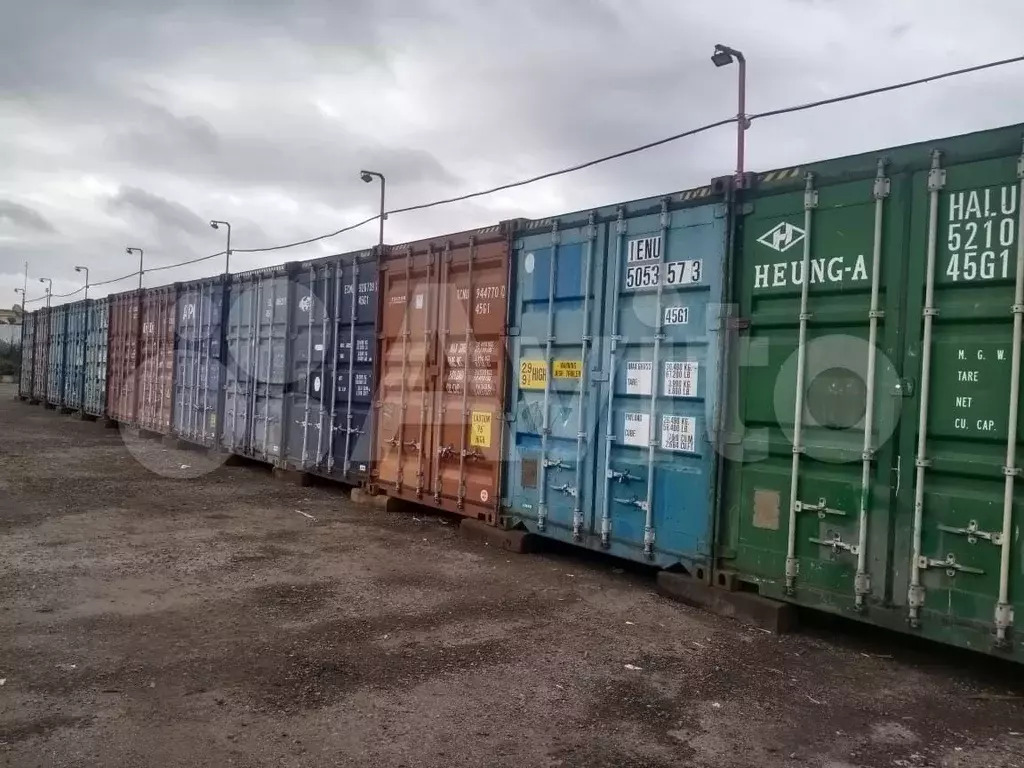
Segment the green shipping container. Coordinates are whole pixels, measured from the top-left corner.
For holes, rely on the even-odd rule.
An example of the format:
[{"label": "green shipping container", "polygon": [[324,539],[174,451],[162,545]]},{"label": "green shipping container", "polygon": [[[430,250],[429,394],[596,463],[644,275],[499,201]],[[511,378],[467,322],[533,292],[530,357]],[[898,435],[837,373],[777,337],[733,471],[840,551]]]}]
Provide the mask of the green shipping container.
[{"label": "green shipping container", "polygon": [[716,540],[716,583],[1024,661],[1024,546],[1022,542],[1024,479],[1019,478],[1019,380],[1024,268],[1021,204],[1024,169],[1024,125],[1010,127],[762,174],[740,200],[735,221],[730,391],[719,444],[724,476]]}]

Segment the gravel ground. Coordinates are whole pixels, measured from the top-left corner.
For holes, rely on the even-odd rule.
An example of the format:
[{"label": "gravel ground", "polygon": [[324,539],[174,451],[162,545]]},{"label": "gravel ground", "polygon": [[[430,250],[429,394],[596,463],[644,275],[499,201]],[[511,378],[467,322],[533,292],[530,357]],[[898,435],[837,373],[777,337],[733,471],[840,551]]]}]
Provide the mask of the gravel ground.
[{"label": "gravel ground", "polygon": [[16,401],[7,386],[0,393],[0,760],[7,766],[480,766],[825,767],[884,766],[1024,767],[1024,687],[1022,670],[930,646],[907,648],[893,635],[858,637],[823,629],[776,637],[675,604],[654,594],[649,575],[562,553],[519,557],[462,540],[452,520],[355,507],[338,488],[286,486],[255,466],[221,466],[199,453],[176,451]]}]

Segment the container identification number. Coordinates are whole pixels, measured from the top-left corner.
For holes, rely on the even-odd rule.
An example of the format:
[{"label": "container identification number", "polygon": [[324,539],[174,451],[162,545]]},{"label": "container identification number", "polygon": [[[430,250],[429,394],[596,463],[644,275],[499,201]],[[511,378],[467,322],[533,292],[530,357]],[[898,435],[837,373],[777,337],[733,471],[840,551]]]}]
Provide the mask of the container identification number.
[{"label": "container identification number", "polygon": [[671,306],[664,309],[663,325],[683,325],[688,324],[688,307],[675,306]]},{"label": "container identification number", "polygon": [[1011,251],[1015,251],[1017,224],[1018,189],[1016,185],[1007,185],[1000,188],[989,188],[955,192],[949,194],[948,223],[946,244],[949,254],[945,274],[952,282],[1000,279],[1008,279]]},{"label": "container identification number", "polygon": [[634,264],[626,267],[625,290],[636,290],[657,287],[662,280],[662,266],[665,266],[664,285],[671,286],[689,285],[700,283],[702,278],[702,260],[698,259],[662,263],[644,264]]}]

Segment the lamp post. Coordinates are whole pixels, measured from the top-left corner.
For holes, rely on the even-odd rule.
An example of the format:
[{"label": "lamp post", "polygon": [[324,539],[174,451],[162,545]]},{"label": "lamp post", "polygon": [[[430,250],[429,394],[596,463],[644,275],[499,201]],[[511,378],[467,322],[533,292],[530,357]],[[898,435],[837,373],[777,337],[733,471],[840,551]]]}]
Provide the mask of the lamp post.
[{"label": "lamp post", "polygon": [[741,181],[744,172],[745,150],[745,132],[748,127],[748,122],[745,111],[746,81],[746,60],[742,52],[728,46],[717,44],[711,59],[716,67],[723,67],[738,61],[738,89],[736,174],[737,182]]},{"label": "lamp post", "polygon": [[225,274],[229,273],[231,250],[231,225],[228,221],[211,220],[210,225],[214,230],[219,229],[220,226],[224,226],[227,230],[226,239],[226,249]]},{"label": "lamp post", "polygon": [[380,179],[380,199],[379,222],[379,243],[380,249],[382,252],[384,240],[385,202],[386,179],[383,174],[375,171],[361,170],[360,175],[363,182],[370,183],[375,178]]},{"label": "lamp post", "polygon": [[75,266],[75,273],[80,273],[84,272],[85,276],[85,287],[84,300],[88,300],[89,278],[89,269],[84,266]]},{"label": "lamp post", "polygon": [[52,283],[52,279],[48,278],[39,278],[39,282],[43,283],[47,283],[46,296],[46,308],[49,309],[51,305]]},{"label": "lamp post", "polygon": [[144,272],[143,267],[143,259],[144,253],[143,249],[134,247],[126,247],[126,254],[131,255],[136,252],[139,254],[139,283],[138,287],[140,291],[143,286],[143,276]]}]

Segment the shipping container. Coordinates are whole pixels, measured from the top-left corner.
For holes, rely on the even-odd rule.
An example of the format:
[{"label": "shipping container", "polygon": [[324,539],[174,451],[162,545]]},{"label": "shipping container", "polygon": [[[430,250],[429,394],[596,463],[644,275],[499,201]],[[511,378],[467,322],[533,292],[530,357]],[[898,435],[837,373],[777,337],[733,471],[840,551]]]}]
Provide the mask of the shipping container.
[{"label": "shipping container", "polygon": [[541,535],[661,567],[680,567],[701,580],[709,578],[716,461],[713,446],[719,382],[719,309],[722,303],[727,229],[726,205],[707,188],[522,224],[516,236],[509,348],[514,373],[510,377],[503,524],[520,525]]},{"label": "shipping container", "polygon": [[1019,482],[1019,380],[1024,283],[1024,249],[1021,195],[1024,182],[1024,125],[765,173],[744,199],[736,235],[735,276],[739,337],[730,357],[736,387],[730,394],[730,419],[721,444],[727,472],[717,536],[716,582],[972,648],[1003,653],[1024,661],[1024,633],[1014,625],[1024,617],[1024,548],[1020,535],[1024,489]]},{"label": "shipping container", "polygon": [[379,372],[374,434],[374,485],[386,494],[493,523],[498,518],[502,440],[504,382],[506,365],[505,333],[510,252],[510,226],[499,226],[387,248],[379,263],[380,317],[377,352]]},{"label": "shipping container", "polygon": [[175,336],[176,371],[173,434],[184,440],[208,447],[218,446],[220,442],[220,427],[224,404],[225,345],[223,340],[224,314],[228,305],[226,300],[227,282],[222,274],[212,278],[180,284],[177,302],[177,322]]},{"label": "shipping container", "polygon": [[106,417],[107,411],[108,343],[110,298],[90,300],[88,311],[88,321],[85,351],[84,392],[82,410],[86,414],[98,417]]},{"label": "shipping container", "polygon": [[225,397],[221,441],[222,447],[227,451],[281,466],[285,465],[285,391],[288,380],[289,321],[293,291],[294,264],[233,275],[228,290],[228,306],[225,333],[227,364],[225,374]]},{"label": "shipping container", "polygon": [[21,344],[21,362],[19,374],[19,388],[18,393],[20,398],[26,400],[32,398],[33,386],[35,338],[35,331],[37,312],[25,312],[23,316]]},{"label": "shipping container", "polygon": [[83,411],[86,375],[86,346],[91,307],[91,301],[83,300],[67,304],[66,377],[64,391],[63,405],[70,410]]},{"label": "shipping container", "polygon": [[356,484],[368,479],[372,448],[372,407],[375,390],[374,365],[376,338],[378,261],[372,251],[363,251],[302,263],[294,277],[294,299],[291,304],[289,374],[286,393],[287,435],[285,440],[288,465],[296,469]]},{"label": "shipping container", "polygon": [[50,328],[50,308],[44,308],[34,312],[35,319],[33,365],[32,400],[36,402],[46,402],[47,396],[47,384],[49,364]]},{"label": "shipping container", "polygon": [[176,323],[178,287],[174,284],[143,290],[141,312],[137,390],[137,423],[140,428],[166,435],[171,433],[174,396],[175,327]]},{"label": "shipping container", "polygon": [[65,388],[67,371],[67,334],[68,304],[50,308],[49,332],[50,336],[48,355],[46,402],[49,406],[58,407],[64,407]]},{"label": "shipping container", "polygon": [[110,296],[109,315],[107,397],[108,417],[124,424],[137,425],[138,371],[140,360],[140,343],[141,291],[136,290]]}]

